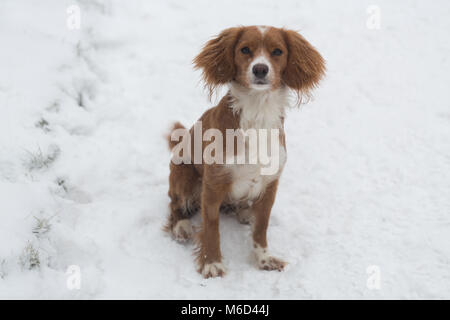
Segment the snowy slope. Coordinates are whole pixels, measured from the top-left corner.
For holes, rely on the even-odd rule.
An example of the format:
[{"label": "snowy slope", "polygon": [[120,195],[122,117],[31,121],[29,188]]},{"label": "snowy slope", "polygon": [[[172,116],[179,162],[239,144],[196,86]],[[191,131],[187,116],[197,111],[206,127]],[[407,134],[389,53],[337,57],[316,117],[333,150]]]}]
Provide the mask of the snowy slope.
[{"label": "snowy slope", "polygon": [[[277,299],[346,298],[450,298],[450,72],[449,1],[377,1],[381,14],[381,30],[367,29],[369,1],[297,1],[243,0],[238,3],[198,0],[191,1],[45,0],[35,4],[29,1],[3,0],[0,4],[0,106],[2,113],[0,120],[0,298],[180,298],[266,298]],[[224,28],[241,24],[283,26],[298,30],[315,45],[327,60],[328,75],[309,104],[289,111],[286,123],[288,156],[269,230],[269,243],[273,252],[290,262],[285,273],[270,273],[257,270],[252,260],[249,227],[238,224],[234,217],[224,216],[221,221],[222,249],[228,271],[226,278],[205,280],[195,271],[191,244],[179,245],[160,230],[168,213],[168,152],[162,137],[173,119],[191,125],[210,105],[200,82],[200,74],[192,70],[191,61],[206,40]],[[81,29],[72,31],[66,28],[67,8],[74,3],[81,7]],[[73,264],[81,268],[81,289],[68,290],[66,269]],[[367,286],[369,266],[379,268],[380,288],[372,290]]]}]

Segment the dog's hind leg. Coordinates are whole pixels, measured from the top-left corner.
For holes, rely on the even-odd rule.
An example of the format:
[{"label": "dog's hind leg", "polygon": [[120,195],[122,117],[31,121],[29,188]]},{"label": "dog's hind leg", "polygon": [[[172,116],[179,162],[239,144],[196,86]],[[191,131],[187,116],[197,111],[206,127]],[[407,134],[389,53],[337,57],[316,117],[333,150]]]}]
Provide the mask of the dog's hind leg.
[{"label": "dog's hind leg", "polygon": [[194,234],[190,219],[200,208],[200,181],[198,173],[195,170],[194,166],[189,164],[182,164],[176,165],[171,163],[170,169],[169,186],[170,208],[170,214],[164,230],[172,234],[172,235],[177,241],[184,242],[190,240]]}]

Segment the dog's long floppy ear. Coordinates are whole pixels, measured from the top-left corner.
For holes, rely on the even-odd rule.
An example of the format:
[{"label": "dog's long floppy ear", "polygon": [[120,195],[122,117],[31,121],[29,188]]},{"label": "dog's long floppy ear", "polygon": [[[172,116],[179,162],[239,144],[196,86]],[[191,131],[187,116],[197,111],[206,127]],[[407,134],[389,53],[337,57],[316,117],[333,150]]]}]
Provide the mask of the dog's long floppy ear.
[{"label": "dog's long floppy ear", "polygon": [[229,82],[233,80],[236,70],[234,63],[234,49],[239,37],[242,32],[242,28],[236,27],[223,30],[219,35],[207,42],[200,53],[193,61],[195,69],[202,69],[203,73],[202,73],[206,86],[210,92],[210,96],[216,87]]},{"label": "dog's long floppy ear", "polygon": [[283,76],[284,83],[300,95],[306,94],[308,96],[313,88],[317,86],[319,82],[325,73],[325,61],[316,49],[297,32],[289,30],[283,30],[284,37],[288,50],[288,61]]}]

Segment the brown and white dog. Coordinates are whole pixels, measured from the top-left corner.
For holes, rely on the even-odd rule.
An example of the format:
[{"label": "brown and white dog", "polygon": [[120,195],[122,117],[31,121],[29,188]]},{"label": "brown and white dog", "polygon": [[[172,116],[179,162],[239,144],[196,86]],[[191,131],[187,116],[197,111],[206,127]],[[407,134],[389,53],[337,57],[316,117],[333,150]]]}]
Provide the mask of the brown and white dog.
[{"label": "brown and white dog", "polygon": [[[219,212],[224,211],[234,211],[241,222],[251,221],[253,229],[253,245],[259,269],[282,271],[286,263],[268,253],[266,235],[270,214],[275,198],[279,178],[286,159],[284,127],[285,109],[288,105],[289,90],[294,91],[299,98],[310,93],[324,75],[325,65],[323,58],[301,35],[294,31],[264,26],[251,26],[226,29],[206,44],[201,52],[194,60],[195,67],[203,70],[203,79],[211,94],[217,86],[228,85],[230,90],[221,100],[218,105],[206,111],[201,117],[201,134],[210,129],[216,129],[225,135],[228,129],[240,130],[254,129],[279,130],[279,149],[277,153],[277,169],[275,173],[267,175],[261,174],[261,163],[229,164],[230,155],[224,146],[214,153],[228,154],[226,163],[201,163],[186,161],[187,157],[180,163],[171,162],[169,182],[170,216],[165,229],[180,241],[188,240],[194,235],[190,219],[197,211],[201,211],[202,223],[201,228],[196,237],[198,246],[197,259],[199,272],[206,278],[224,275],[225,269],[222,263],[219,229]],[[236,158],[248,153],[248,142],[243,135],[245,149],[241,150],[233,146],[231,156]],[[189,151],[194,152],[194,136],[183,135],[188,140]],[[169,145],[173,150],[178,145],[169,136]],[[180,123],[176,123],[171,132],[184,128]],[[204,152],[208,144],[203,141],[200,149]],[[195,134],[193,127],[188,133]]]}]

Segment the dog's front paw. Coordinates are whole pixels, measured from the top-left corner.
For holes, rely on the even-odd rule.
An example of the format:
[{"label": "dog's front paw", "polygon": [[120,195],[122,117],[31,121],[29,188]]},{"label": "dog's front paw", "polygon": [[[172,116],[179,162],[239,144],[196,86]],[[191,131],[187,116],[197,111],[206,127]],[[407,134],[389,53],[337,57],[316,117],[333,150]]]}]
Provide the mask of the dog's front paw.
[{"label": "dog's front paw", "polygon": [[260,269],[270,271],[275,270],[279,271],[283,271],[285,266],[288,264],[284,261],[278,258],[272,257],[273,256],[269,256],[258,260],[258,265]]},{"label": "dog's front paw", "polygon": [[200,272],[204,278],[218,277],[220,276],[221,277],[225,275],[225,269],[224,265],[220,262],[216,262],[212,263],[208,263],[204,264]]},{"label": "dog's front paw", "polygon": [[191,239],[193,235],[194,232],[191,223],[192,222],[188,219],[182,219],[184,220],[179,220],[173,228],[172,231],[173,236],[177,242],[185,242]]},{"label": "dog's front paw", "polygon": [[287,264],[288,263],[278,258],[272,256],[268,254],[268,250],[255,243],[254,246],[254,251],[256,258],[258,266],[260,269],[269,271],[274,270],[283,271],[284,268]]}]

